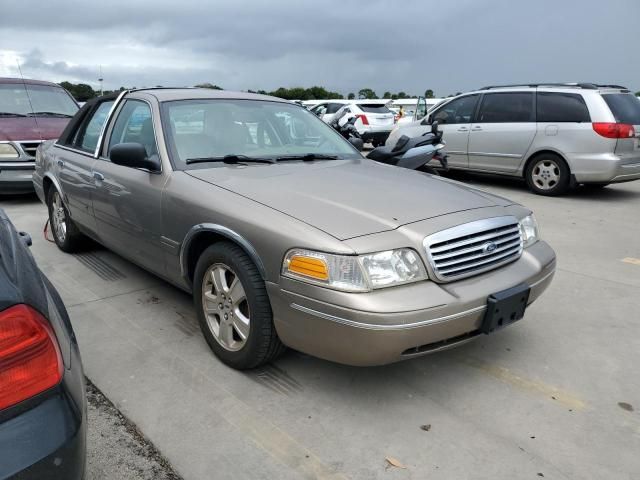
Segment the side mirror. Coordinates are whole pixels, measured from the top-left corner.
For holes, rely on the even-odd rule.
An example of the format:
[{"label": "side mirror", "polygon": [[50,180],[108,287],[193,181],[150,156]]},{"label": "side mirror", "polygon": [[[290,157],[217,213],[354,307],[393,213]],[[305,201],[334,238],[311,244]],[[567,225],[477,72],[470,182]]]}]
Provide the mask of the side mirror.
[{"label": "side mirror", "polygon": [[109,154],[110,160],[115,164],[135,168],[140,168],[149,170],[151,172],[156,172],[160,171],[160,163],[158,158],[148,158],[145,147],[139,143],[122,143],[112,147]]},{"label": "side mirror", "polygon": [[438,131],[439,122],[436,119],[431,125],[431,133],[437,136],[439,132]]},{"label": "side mirror", "polygon": [[364,147],[364,143],[362,139],[360,138],[355,137],[351,137],[350,136],[349,141],[358,151],[362,151]]}]

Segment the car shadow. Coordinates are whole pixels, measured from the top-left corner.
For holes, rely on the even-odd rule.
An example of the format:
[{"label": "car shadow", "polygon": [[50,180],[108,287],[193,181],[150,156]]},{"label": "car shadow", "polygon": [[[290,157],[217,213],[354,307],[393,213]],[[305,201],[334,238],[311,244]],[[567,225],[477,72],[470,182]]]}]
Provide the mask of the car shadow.
[{"label": "car shadow", "polygon": [[18,194],[12,194],[0,193],[0,208],[7,206],[16,206],[27,205],[39,202],[38,196],[34,193]]},{"label": "car shadow", "polygon": [[[578,198],[588,201],[619,201],[640,199],[640,190],[629,189],[627,182],[619,184],[611,184],[605,187],[595,187],[587,185],[581,185],[570,190],[564,195],[556,198]],[[527,192],[536,195],[529,191],[525,181],[521,178],[457,171],[450,171],[443,174],[443,177],[458,181],[482,188],[498,187],[515,192]]]}]

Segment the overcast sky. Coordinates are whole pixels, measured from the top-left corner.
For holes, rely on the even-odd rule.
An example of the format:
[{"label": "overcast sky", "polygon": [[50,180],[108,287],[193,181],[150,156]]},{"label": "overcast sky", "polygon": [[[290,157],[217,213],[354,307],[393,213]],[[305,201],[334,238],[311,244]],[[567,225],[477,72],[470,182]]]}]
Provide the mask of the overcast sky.
[{"label": "overcast sky", "polygon": [[25,77],[57,81],[85,82],[97,87],[101,64],[105,89],[136,86],[189,86],[206,81],[236,90],[319,85],[347,94],[368,86],[381,95],[385,90],[421,94],[429,87],[440,97],[490,84],[541,81],[586,81],[621,84],[640,91],[640,64],[637,53],[640,43],[640,0],[445,0],[315,0],[219,0],[210,2],[190,0],[111,0],[104,2],[65,0],[0,0],[0,76],[17,76],[16,59],[20,59]]}]

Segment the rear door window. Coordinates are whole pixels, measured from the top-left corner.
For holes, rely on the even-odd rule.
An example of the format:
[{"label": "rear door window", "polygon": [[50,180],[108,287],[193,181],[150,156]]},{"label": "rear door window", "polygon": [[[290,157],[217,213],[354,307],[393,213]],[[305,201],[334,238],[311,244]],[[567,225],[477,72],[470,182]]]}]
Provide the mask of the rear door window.
[{"label": "rear door window", "polygon": [[591,120],[587,107],[581,95],[577,94],[543,92],[537,93],[537,122],[590,122]]},{"label": "rear door window", "polygon": [[73,143],[73,146],[87,152],[93,153],[97,146],[99,138],[107,118],[109,112],[114,102],[113,99],[109,101],[105,101],[99,104],[94,111],[94,112],[87,117],[79,129]]},{"label": "rear door window", "polygon": [[344,106],[344,104],[340,103],[329,103],[327,107],[326,114],[335,114],[338,110]]},{"label": "rear door window", "polygon": [[534,122],[533,99],[533,93],[527,92],[510,92],[506,93],[495,93],[485,94],[481,106],[477,123],[513,123]]},{"label": "rear door window", "polygon": [[602,96],[613,114],[617,122],[635,125],[640,125],[640,99],[632,94],[603,94]]}]

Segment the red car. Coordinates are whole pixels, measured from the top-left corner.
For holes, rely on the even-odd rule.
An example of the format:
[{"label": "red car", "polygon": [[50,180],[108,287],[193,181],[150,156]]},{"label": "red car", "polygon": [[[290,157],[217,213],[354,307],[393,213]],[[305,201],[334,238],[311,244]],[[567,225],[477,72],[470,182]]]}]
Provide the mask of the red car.
[{"label": "red car", "polygon": [[45,140],[58,138],[79,107],[73,97],[64,89],[56,84],[43,81],[8,78],[0,78],[0,193],[24,193],[33,191],[32,176],[34,168],[36,150],[39,144]]}]

